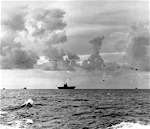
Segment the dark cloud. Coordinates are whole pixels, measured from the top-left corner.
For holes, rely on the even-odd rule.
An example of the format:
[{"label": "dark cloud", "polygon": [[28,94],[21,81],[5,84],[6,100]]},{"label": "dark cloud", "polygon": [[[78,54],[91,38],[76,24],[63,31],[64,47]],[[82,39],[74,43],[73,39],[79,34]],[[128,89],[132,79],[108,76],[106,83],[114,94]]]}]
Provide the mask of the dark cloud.
[{"label": "dark cloud", "polygon": [[36,54],[31,51],[33,50],[26,50],[22,43],[21,42],[17,42],[17,38],[19,38],[20,37],[19,32],[21,32],[25,30],[25,25],[26,19],[25,21],[26,13],[22,10],[19,12],[12,12],[2,23],[3,27],[4,25],[5,30],[4,30],[6,34],[2,37],[0,47],[0,57],[1,55],[0,62],[1,68],[7,69],[11,69],[15,68],[24,69],[33,68],[36,63],[38,58]]},{"label": "dark cloud", "polygon": [[44,50],[45,56],[49,58],[49,60],[62,60],[64,55],[64,51],[62,49],[62,51],[57,49],[57,48],[50,46],[52,47],[49,46],[47,50],[46,48],[45,52]]},{"label": "dark cloud", "polygon": [[129,62],[133,67],[137,67],[138,69],[145,70],[145,71],[150,70],[150,52],[149,54],[150,48],[150,37],[149,32],[147,27],[146,26],[148,25],[143,24],[145,25],[136,26],[132,26],[132,33],[131,42],[128,47],[127,52],[127,57]]},{"label": "dark cloud", "polygon": [[[17,11],[19,12],[14,12],[7,16],[8,17],[4,20],[2,20],[2,24],[5,28],[6,26],[6,29],[8,29],[16,31],[20,31],[24,29],[25,29],[25,20],[26,12],[21,10]],[[24,7],[23,9],[25,9]]]},{"label": "dark cloud", "polygon": [[0,47],[1,53],[0,52],[1,56],[1,61],[0,59],[1,68],[6,69],[18,68],[23,69],[33,68],[34,64],[36,64],[36,62],[38,58],[35,53],[31,52],[33,51],[29,51],[23,50],[23,49],[20,43],[16,43],[14,42],[12,43],[2,43]]},{"label": "dark cloud", "polygon": [[[48,57],[49,60],[56,60],[56,65],[60,63],[68,67],[73,66],[72,63],[76,65],[77,55],[73,54],[73,51],[76,52],[80,51],[85,54],[89,53],[90,49],[90,45],[92,45],[92,53],[89,58],[89,59],[83,62],[84,66],[88,69],[100,69],[104,66],[104,62],[99,52],[106,52],[106,48],[109,52],[120,51],[125,51],[128,41],[128,37],[125,32],[128,32],[129,25],[137,20],[138,15],[133,15],[136,8],[132,10],[129,6],[129,11],[127,11],[127,8],[120,8],[120,4],[123,6],[121,3],[111,8],[108,6],[99,8],[97,4],[92,2],[89,6],[89,3],[85,6],[82,5],[84,9],[78,10],[74,10],[76,15],[67,19],[68,21],[72,18],[73,26],[69,24],[69,26],[73,27],[68,37],[66,33],[66,29],[67,24],[64,19],[65,13],[62,9],[32,8],[23,8],[18,11],[12,13],[2,22],[8,32],[9,30],[12,35],[12,38],[8,38],[2,39],[1,55],[3,59],[10,60],[12,59],[17,60],[15,57],[9,58],[11,54],[17,58],[21,58],[14,53],[20,53],[25,59],[28,55],[32,56],[32,51],[36,51],[36,54]],[[138,41],[142,39],[133,40],[133,44],[128,47],[134,50],[128,56],[135,59],[136,64],[142,64],[141,62],[146,62],[148,58],[144,56],[147,55],[147,51],[148,45],[137,45],[137,42],[148,42],[145,38],[140,41]],[[62,45],[66,50],[75,49],[70,52],[59,50],[57,46]],[[90,44],[86,44],[93,35],[97,38],[90,40]],[[104,37],[100,37],[97,35],[107,35],[107,37],[104,41]],[[63,57],[67,55],[68,59],[64,62]],[[139,30],[133,26],[132,29],[135,31]],[[72,41],[72,47],[67,47]],[[82,12],[88,12],[84,16]],[[80,4],[76,5],[73,4],[73,6],[80,6]],[[18,67],[18,64],[12,67]],[[116,34],[119,30],[120,34]],[[113,37],[109,37],[112,33]],[[65,44],[68,40],[69,44]],[[143,19],[146,19],[144,14]],[[138,54],[134,51],[139,51]],[[90,6],[90,11],[88,10]],[[103,40],[103,45],[101,44]],[[101,3],[97,2],[101,5]],[[130,7],[134,7],[133,5]],[[143,14],[143,10],[141,14]],[[40,48],[40,52],[38,51]],[[19,41],[16,40],[19,39]],[[149,63],[144,63],[145,64]]]},{"label": "dark cloud", "polygon": [[68,65],[68,62],[64,61],[62,57],[66,55],[66,51],[65,53],[64,50],[60,49],[57,48],[57,45],[64,43],[67,41],[67,36],[65,30],[66,24],[63,20],[65,12],[63,10],[57,9],[38,9],[36,12],[36,13],[31,14],[33,20],[35,24],[34,25],[29,22],[29,26],[31,25],[34,29],[33,33],[32,34],[33,37],[38,38],[37,36],[41,36],[43,38],[39,40],[44,43],[45,47],[45,48],[43,51],[43,55],[47,57],[52,65],[53,66],[46,66],[46,70],[60,70],[71,69],[71,66]]},{"label": "dark cloud", "polygon": [[59,68],[59,64],[63,65],[63,61],[64,51],[57,48],[57,45],[64,43],[67,41],[67,36],[65,30],[66,24],[64,21],[64,17],[65,13],[63,10],[59,9],[42,9],[36,8],[38,9],[33,9],[29,15],[27,17],[31,19],[27,19],[27,29],[31,36],[39,42],[42,42],[45,47],[45,48],[42,53],[45,56],[49,58],[50,63],[52,63],[52,68],[50,68],[51,66],[46,66],[46,69],[51,70],[51,69],[56,70],[60,69]]},{"label": "dark cloud", "polygon": [[47,56],[50,62],[51,64],[52,62],[52,66],[47,66],[43,69],[48,70],[71,70],[71,71],[76,69],[73,68],[77,66],[77,63],[76,63],[79,59],[79,57],[75,54],[68,51],[64,51],[63,49],[58,49],[54,47],[51,46],[51,49],[50,46],[48,50],[47,48],[45,51],[46,58]]},{"label": "dark cloud", "polygon": [[92,44],[93,50],[92,54],[90,56],[87,60],[83,61],[82,65],[81,67],[89,71],[98,70],[102,70],[104,66],[104,61],[100,55],[100,51],[102,44],[103,39],[104,41],[104,36],[100,37],[97,37],[91,40],[90,39],[90,44]]},{"label": "dark cloud", "polygon": [[95,55],[91,55],[87,60],[83,61],[82,66],[81,67],[88,71],[98,70],[102,70],[102,69],[104,65],[104,61],[101,57],[101,56],[97,54]]},{"label": "dark cloud", "polygon": [[[37,56],[38,54],[39,56],[38,51],[31,49],[35,47],[34,46],[42,44],[45,47],[42,47],[43,51],[42,52],[43,55],[48,57],[50,61],[51,60],[55,60],[56,61],[55,66],[57,70],[57,61],[60,61],[59,62],[63,60],[64,53],[62,50],[58,50],[54,45],[62,43],[63,43],[68,40],[67,39],[66,33],[64,29],[66,27],[66,23],[63,20],[65,12],[63,10],[57,9],[39,9],[22,8],[22,10],[15,12],[9,14],[9,17],[4,20],[2,25],[5,26],[5,31],[10,33],[8,34],[10,35],[5,34],[1,40],[0,52],[1,56],[1,68],[19,68],[24,69],[29,68],[33,68],[36,63],[38,58]],[[32,51],[36,51],[38,53],[36,53]],[[30,49],[30,45],[31,43],[31,47]]]},{"label": "dark cloud", "polygon": [[133,66],[143,70],[150,70],[150,53],[149,55],[150,47],[150,37],[142,36],[137,36],[139,37],[134,37],[133,39],[133,43],[129,46],[128,51],[128,57],[129,61]]},{"label": "dark cloud", "polygon": [[46,34],[51,34],[53,32],[57,30],[62,30],[66,27],[66,23],[63,20],[63,19],[65,12],[63,10],[57,9],[41,9],[39,8],[37,9],[32,10],[28,16],[27,15],[27,20],[28,26],[32,27],[34,31],[32,33],[33,36],[44,36],[42,35],[50,36]]},{"label": "dark cloud", "polygon": [[93,54],[97,54],[98,53],[99,54],[102,44],[103,39],[104,41],[104,36],[102,37],[97,37],[91,40],[90,41],[91,45],[92,43],[93,50]]}]

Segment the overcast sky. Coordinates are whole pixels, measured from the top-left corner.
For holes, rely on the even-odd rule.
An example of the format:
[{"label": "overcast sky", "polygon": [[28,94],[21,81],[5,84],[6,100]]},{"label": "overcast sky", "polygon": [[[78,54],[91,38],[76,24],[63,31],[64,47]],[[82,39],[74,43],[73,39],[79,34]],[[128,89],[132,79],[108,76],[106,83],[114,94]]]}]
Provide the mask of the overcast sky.
[{"label": "overcast sky", "polygon": [[[149,72],[145,73],[142,71],[149,71],[150,56],[149,27],[150,18],[149,5],[149,0],[93,0],[89,1],[85,0],[78,0],[74,1],[70,0],[57,0],[27,1],[11,0],[9,1],[3,1],[1,8],[1,35],[0,58],[0,62],[1,68],[9,68],[12,70],[1,70],[2,75],[0,82],[7,88],[22,88],[22,83],[29,86],[31,88],[44,88],[40,85],[45,85],[45,88],[56,88],[56,85],[66,79],[69,74],[73,79],[78,88],[104,88],[135,88],[136,86],[140,88],[149,88]],[[102,57],[110,56],[107,61],[119,63],[119,59],[124,61],[124,57],[126,57],[125,63],[140,67],[141,71],[139,72],[127,71],[123,69],[119,72],[109,73],[106,77],[106,81],[102,82],[105,75],[103,72],[107,73],[107,69],[99,74],[97,74],[75,71],[77,72],[67,74],[67,71],[61,72],[53,72],[33,69],[35,64],[37,64],[38,57],[48,56],[50,60],[53,55],[57,54],[57,49],[61,48],[77,54],[84,58],[87,55],[91,54],[92,50],[92,47],[89,41],[96,37],[101,37],[105,36],[101,46],[99,46]],[[14,68],[21,69],[27,69],[25,70],[17,70]]]},{"label": "overcast sky", "polygon": [[[94,38],[94,37],[103,35],[106,37],[103,44],[102,48],[102,52],[109,52],[124,51],[124,47],[128,40],[128,35],[131,29],[131,26],[137,24],[144,24],[148,23],[149,13],[149,7],[148,0],[99,0],[89,1],[81,0],[75,1],[69,0],[65,1],[61,0],[56,0],[54,1],[47,1],[43,2],[39,1],[31,2],[32,1],[19,2],[21,1],[12,2],[6,1],[2,3],[2,21],[11,18],[14,13],[19,13],[19,11],[22,16],[23,11],[26,10],[30,13],[33,13],[33,8],[42,8],[46,9],[59,8],[65,11],[64,20],[66,21],[67,25],[65,29],[67,36],[67,41],[59,46],[72,51],[78,54],[88,54],[91,47],[89,43],[88,43],[90,39]],[[13,19],[18,25],[19,27],[19,19]],[[37,48],[34,49],[38,49],[38,45]]]}]

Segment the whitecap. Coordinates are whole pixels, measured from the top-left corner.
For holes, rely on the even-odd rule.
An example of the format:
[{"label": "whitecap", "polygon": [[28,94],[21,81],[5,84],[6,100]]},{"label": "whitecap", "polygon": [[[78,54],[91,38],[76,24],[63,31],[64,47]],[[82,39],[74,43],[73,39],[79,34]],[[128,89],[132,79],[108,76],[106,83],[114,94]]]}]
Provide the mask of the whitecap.
[{"label": "whitecap", "polygon": [[112,127],[106,128],[109,129],[150,129],[150,124],[148,125],[146,125],[139,123],[125,122],[121,122],[120,124],[114,125]]},{"label": "whitecap", "polygon": [[[2,125],[0,123],[0,129],[21,129],[18,127],[14,126]],[[23,128],[22,127],[22,129],[23,129]]]},{"label": "whitecap", "polygon": [[33,105],[33,103],[34,103],[32,99],[28,99],[24,104],[26,105],[29,104]]},{"label": "whitecap", "polygon": [[31,119],[26,119],[26,124],[33,124],[33,120]]},{"label": "whitecap", "polygon": [[28,128],[32,123],[33,125],[33,120],[31,119],[23,119],[19,120],[16,120],[12,122],[9,122],[9,125],[4,125],[0,124],[0,129],[28,129]]},{"label": "whitecap", "polygon": [[4,117],[6,113],[7,115],[7,112],[5,111],[1,111],[0,109],[0,118]]},{"label": "whitecap", "polygon": [[7,114],[7,112],[5,111],[0,110],[0,115]]}]

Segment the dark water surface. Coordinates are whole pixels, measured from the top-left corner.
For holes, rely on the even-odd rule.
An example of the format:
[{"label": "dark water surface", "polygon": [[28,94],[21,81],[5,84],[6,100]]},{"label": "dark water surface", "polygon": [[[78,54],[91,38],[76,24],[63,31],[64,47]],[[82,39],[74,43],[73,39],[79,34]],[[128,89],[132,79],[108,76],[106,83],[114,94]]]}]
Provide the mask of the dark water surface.
[{"label": "dark water surface", "polygon": [[[57,90],[51,89],[35,90],[31,90],[1,90],[0,102],[1,106],[0,124],[2,125],[13,126],[19,123],[20,128],[37,129],[84,129],[88,128],[91,129],[108,128],[113,126],[122,122],[134,122],[132,123],[140,122],[144,124],[150,124],[150,90],[90,90],[82,90],[78,89],[74,90]],[[34,105],[30,109],[24,108],[17,108],[30,98],[34,99]]]}]

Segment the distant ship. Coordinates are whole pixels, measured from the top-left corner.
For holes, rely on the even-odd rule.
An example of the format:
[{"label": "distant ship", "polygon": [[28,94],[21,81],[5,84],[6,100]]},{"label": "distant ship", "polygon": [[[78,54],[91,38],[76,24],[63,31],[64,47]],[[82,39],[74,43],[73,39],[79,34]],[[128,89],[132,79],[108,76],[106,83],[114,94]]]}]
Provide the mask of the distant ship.
[{"label": "distant ship", "polygon": [[75,89],[77,87],[73,86],[68,86],[67,82],[66,84],[65,82],[64,86],[60,87],[56,87],[59,89]]},{"label": "distant ship", "polygon": [[26,90],[28,88],[25,87],[22,89]]}]

